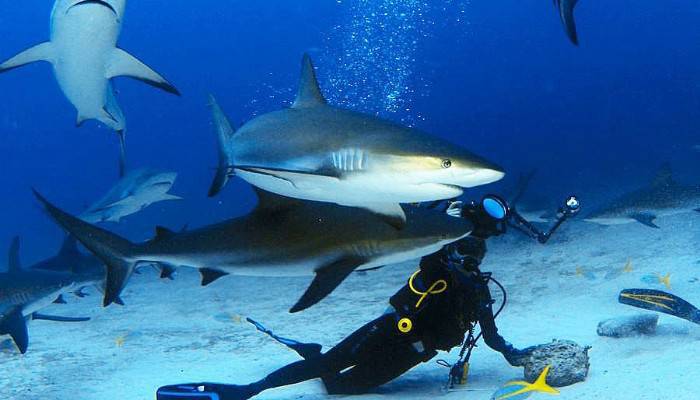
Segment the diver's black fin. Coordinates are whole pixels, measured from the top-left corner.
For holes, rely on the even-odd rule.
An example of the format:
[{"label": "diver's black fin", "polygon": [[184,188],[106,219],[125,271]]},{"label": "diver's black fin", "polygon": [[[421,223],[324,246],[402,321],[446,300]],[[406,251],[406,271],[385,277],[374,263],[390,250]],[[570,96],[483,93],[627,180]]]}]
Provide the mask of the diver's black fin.
[{"label": "diver's black fin", "polygon": [[63,295],[61,294],[52,302],[55,304],[67,304],[67,303]]},{"label": "diver's black fin", "polygon": [[301,311],[312,306],[320,301],[328,295],[346,279],[354,270],[365,262],[365,259],[358,257],[345,257],[335,262],[317,269],[315,278],[304,294],[290,310],[291,313]]},{"label": "diver's black fin", "polygon": [[257,330],[267,335],[278,342],[288,347],[305,359],[310,359],[321,355],[322,345],[315,343],[303,343],[295,340],[282,337],[276,335],[260,323],[250,318],[246,318],[247,321],[255,326]]},{"label": "diver's black fin", "polygon": [[17,307],[5,317],[3,322],[0,325],[0,335],[9,334],[19,350],[23,355],[27,350],[29,341],[28,336],[27,324],[22,312],[21,308]]},{"label": "diver's black fin", "polygon": [[85,322],[91,319],[88,317],[67,317],[47,315],[38,313],[32,313],[32,320],[42,320],[58,322]]},{"label": "diver's black fin", "polygon": [[222,277],[228,275],[228,273],[213,269],[204,268],[199,270],[202,278],[201,283],[202,286],[206,286],[217,280]]},{"label": "diver's black fin", "polygon": [[684,300],[674,295],[659,290],[647,289],[626,289],[620,292],[619,299],[620,303],[649,310],[668,314],[680,318],[685,319],[696,324],[700,324],[700,311],[696,307]]},{"label": "diver's black fin", "polygon": [[630,219],[631,218],[644,225],[652,228],[659,229],[659,226],[654,223],[655,218],[656,220],[656,215],[649,213],[637,213],[630,215]]},{"label": "diver's black fin", "polygon": [[15,236],[12,241],[9,249],[8,258],[8,273],[16,273],[21,272],[22,268],[19,254],[20,244],[20,240],[19,236]]}]

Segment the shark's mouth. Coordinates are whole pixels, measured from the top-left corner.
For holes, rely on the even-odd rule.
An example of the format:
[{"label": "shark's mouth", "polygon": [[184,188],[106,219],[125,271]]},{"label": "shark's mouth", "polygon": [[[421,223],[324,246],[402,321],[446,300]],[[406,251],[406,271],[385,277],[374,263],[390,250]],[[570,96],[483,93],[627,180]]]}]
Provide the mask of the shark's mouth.
[{"label": "shark's mouth", "polygon": [[99,5],[107,8],[112,11],[115,15],[116,16],[118,16],[118,14],[114,7],[106,1],[102,0],[84,0],[78,2],[69,8],[67,12],[74,8],[82,5],[93,4]]}]

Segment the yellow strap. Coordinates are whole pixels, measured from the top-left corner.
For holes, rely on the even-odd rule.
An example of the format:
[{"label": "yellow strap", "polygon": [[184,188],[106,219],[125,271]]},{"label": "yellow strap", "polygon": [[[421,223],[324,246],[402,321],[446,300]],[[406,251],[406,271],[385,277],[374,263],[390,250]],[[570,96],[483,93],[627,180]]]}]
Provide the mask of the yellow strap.
[{"label": "yellow strap", "polygon": [[417,295],[421,296],[415,306],[417,308],[419,308],[422,302],[430,295],[438,294],[442,293],[446,290],[448,285],[446,281],[442,279],[435,281],[429,288],[426,292],[422,292],[418,290],[414,287],[413,282],[415,278],[420,272],[418,269],[409,279],[409,287],[412,292]]}]

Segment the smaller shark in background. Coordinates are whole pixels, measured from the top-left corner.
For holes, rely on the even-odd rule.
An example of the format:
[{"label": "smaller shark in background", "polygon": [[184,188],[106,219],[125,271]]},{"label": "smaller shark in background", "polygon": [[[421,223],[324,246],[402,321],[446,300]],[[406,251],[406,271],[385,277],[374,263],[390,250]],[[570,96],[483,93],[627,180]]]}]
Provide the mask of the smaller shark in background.
[{"label": "smaller shark in background", "polygon": [[118,133],[120,140],[123,166],[124,146],[124,133],[126,129],[126,121],[115,96],[111,80],[116,77],[124,76],[136,79],[175,95],[180,95],[177,89],[159,74],[134,56],[119,48],[117,44],[125,14],[126,0],[56,0],[50,18],[50,41],[41,43],[18,54],[0,65],[0,73],[32,63],[42,61],[50,63],[57,81],[66,98],[73,104],[77,111],[76,125],[80,126],[86,120],[98,120]]},{"label": "smaller shark in background", "polygon": [[637,222],[653,228],[660,228],[655,222],[656,217],[668,216],[691,212],[700,212],[700,186],[687,186],[679,184],[673,179],[670,165],[664,165],[649,186],[625,194],[584,218],[585,221],[603,225],[616,225]]},{"label": "smaller shark in background", "polygon": [[568,38],[574,45],[578,46],[579,43],[578,38],[574,16],[574,9],[578,1],[579,0],[553,0],[557,8],[566,33]]},{"label": "smaller shark in background", "polygon": [[103,268],[94,270],[90,273],[66,273],[35,270],[22,270],[19,254],[20,239],[16,236],[11,245],[9,253],[8,271],[0,274],[0,335],[10,335],[21,354],[26,353],[29,344],[27,324],[28,320],[47,320],[63,322],[78,322],[90,320],[87,318],[77,318],[61,317],[39,314],[38,312],[53,303],[63,303],[62,294],[77,291],[84,286],[97,285],[104,286],[105,273]]},{"label": "smaller shark in background", "polygon": [[81,252],[78,248],[76,239],[68,234],[65,239],[58,253],[54,256],[38,262],[27,269],[32,270],[38,270],[58,272],[71,272],[80,274],[85,273],[90,273],[101,268],[104,270],[104,264],[95,256]]},{"label": "smaller shark in background", "polygon": [[177,174],[173,172],[160,172],[148,169],[139,169],[131,171],[118,181],[112,189],[101,199],[87,209],[79,218],[91,223],[106,222],[119,222],[121,218],[135,213],[157,202],[169,200],[180,200],[181,197],[169,194],[168,192],[174,184]]}]

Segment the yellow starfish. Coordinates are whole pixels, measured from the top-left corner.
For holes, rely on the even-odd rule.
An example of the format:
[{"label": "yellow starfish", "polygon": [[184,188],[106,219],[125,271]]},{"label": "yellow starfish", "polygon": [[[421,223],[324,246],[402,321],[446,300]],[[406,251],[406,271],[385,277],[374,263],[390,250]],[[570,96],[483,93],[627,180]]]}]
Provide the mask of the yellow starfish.
[{"label": "yellow starfish", "polygon": [[511,392],[495,398],[495,400],[503,400],[515,397],[526,393],[537,392],[546,393],[556,395],[561,393],[557,390],[550,386],[546,382],[546,378],[549,372],[551,366],[547,365],[534,383],[530,383],[525,381],[514,381],[506,383],[503,387],[516,386],[522,386],[521,388],[513,392]]},{"label": "yellow starfish", "polygon": [[633,266],[631,260],[632,259],[628,259],[628,260],[624,266],[623,268],[623,272],[628,273],[632,272],[633,270]]},{"label": "yellow starfish", "polygon": [[658,279],[660,284],[664,284],[666,288],[670,290],[671,288],[671,275],[672,274],[668,273],[666,275],[662,277],[660,274],[657,274]]}]

